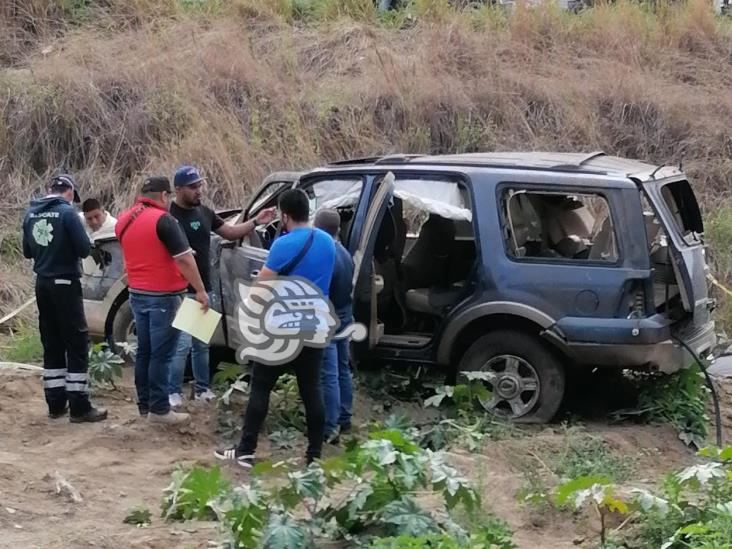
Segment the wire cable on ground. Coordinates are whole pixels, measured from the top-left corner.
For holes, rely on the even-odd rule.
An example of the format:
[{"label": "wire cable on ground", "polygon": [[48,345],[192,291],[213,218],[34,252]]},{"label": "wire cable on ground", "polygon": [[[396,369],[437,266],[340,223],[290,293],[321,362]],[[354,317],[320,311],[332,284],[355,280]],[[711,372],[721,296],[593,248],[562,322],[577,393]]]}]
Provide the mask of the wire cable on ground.
[{"label": "wire cable on ground", "polygon": [[722,437],[721,414],[719,400],[717,392],[706,366],[697,353],[692,350],[684,341],[672,335],[672,339],[676,341],[690,353],[699,366],[705,377],[708,386],[712,394],[715,415],[716,437],[716,443],[718,448],[722,448]]}]

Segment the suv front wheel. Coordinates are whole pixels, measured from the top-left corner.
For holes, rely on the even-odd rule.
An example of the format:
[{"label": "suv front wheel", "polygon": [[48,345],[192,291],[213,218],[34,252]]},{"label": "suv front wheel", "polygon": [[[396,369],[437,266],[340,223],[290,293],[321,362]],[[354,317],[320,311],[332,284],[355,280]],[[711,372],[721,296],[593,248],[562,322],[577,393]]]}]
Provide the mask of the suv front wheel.
[{"label": "suv front wheel", "polygon": [[560,362],[553,352],[533,336],[515,331],[496,331],[480,337],[468,349],[461,360],[458,369],[458,383],[466,383],[465,372],[483,372],[491,375],[481,377],[491,394],[489,399],[481,400],[481,404],[487,411],[510,420],[523,423],[546,423],[552,419],[561,405],[565,388],[565,372]]}]

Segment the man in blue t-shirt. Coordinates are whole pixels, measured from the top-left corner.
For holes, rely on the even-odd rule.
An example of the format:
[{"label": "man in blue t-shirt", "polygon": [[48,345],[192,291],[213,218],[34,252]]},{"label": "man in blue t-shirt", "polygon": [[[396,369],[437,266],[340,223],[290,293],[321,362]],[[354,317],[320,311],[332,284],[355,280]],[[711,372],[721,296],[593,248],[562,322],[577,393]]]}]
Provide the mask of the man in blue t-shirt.
[{"label": "man in blue t-shirt", "polygon": [[[326,349],[321,374],[321,382],[325,411],[325,441],[337,443],[339,433],[350,432],[352,411],[352,384],[350,366],[349,338],[332,340]],[[353,323],[352,300],[354,262],[350,253],[338,240],[341,222],[339,213],[333,209],[320,209],[315,216],[314,225],[331,235],[335,242],[336,251],[334,268],[329,291],[330,300],[333,304],[339,321],[338,332]]]},{"label": "man in blue t-shirt", "polygon": [[[320,374],[324,353],[323,349],[303,347],[299,354],[289,363],[279,366],[268,366],[254,362],[252,366],[250,396],[245,413],[242,437],[238,446],[225,449],[216,449],[215,456],[219,459],[232,461],[245,468],[252,468],[260,429],[266,417],[270,394],[280,376],[288,370],[294,370],[306,413],[308,444],[306,458],[308,463],[320,457],[324,438],[324,411],[320,383]],[[309,203],[307,195],[301,189],[291,189],[283,193],[279,200],[281,228],[287,233],[273,241],[268,258],[259,276],[260,280],[272,279],[280,276],[297,276],[305,278],[318,286],[327,298],[335,259],[335,246],[332,237],[323,231],[309,227]]]}]

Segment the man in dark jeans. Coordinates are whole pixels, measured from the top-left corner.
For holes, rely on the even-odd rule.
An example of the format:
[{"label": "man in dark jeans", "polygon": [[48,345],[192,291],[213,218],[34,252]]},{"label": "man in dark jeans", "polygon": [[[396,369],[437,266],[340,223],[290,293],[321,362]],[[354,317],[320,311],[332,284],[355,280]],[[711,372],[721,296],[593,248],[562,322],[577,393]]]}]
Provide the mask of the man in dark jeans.
[{"label": "man in dark jeans", "polygon": [[115,233],[122,247],[128,280],[130,306],[134,315],[138,341],[135,368],[135,380],[140,414],[147,416],[151,423],[174,425],[187,422],[190,418],[188,414],[176,412],[170,409],[168,394],[169,371],[174,355],[179,332],[171,326],[189,283],[194,287],[196,299],[204,309],[208,309],[208,298],[186,237],[176,220],[167,211],[171,193],[170,182],[166,177],[149,177],[143,186],[141,195],[133,207],[121,214],[115,228]]},{"label": "man in dark jeans", "polygon": [[[294,370],[297,378],[299,392],[305,406],[308,442],[306,457],[308,464],[321,456],[324,432],[324,412],[320,384],[320,373],[323,357],[323,349],[303,347],[299,354],[288,363],[280,366],[269,366],[253,362],[249,399],[244,418],[244,428],[239,446],[215,450],[215,458],[232,461],[245,468],[252,468],[259,432],[267,414],[270,394],[280,376],[288,370]],[[308,226],[309,214],[309,203],[307,195],[301,189],[291,189],[283,193],[279,201],[282,229],[288,233],[273,242],[266,263],[259,276],[260,280],[272,279],[278,276],[301,276],[319,287],[324,296],[328,296],[335,257],[335,247],[332,237],[320,229],[312,229]]]},{"label": "man in dark jeans", "polygon": [[[321,376],[321,381],[325,411],[325,440],[330,443],[337,443],[339,433],[348,433],[351,428],[352,404],[353,397],[350,365],[349,338],[333,339],[325,350],[324,360]],[[352,301],[354,262],[351,255],[338,239],[341,221],[338,211],[334,209],[322,209],[317,212],[313,224],[331,235],[335,241],[336,251],[334,269],[330,286],[329,295],[340,323],[338,330],[342,331],[345,327],[353,323]]]},{"label": "man in dark jeans", "polygon": [[[210,240],[212,231],[227,240],[236,241],[251,233],[257,225],[270,222],[273,218],[274,208],[264,210],[258,214],[256,218],[235,225],[227,224],[211,209],[202,203],[205,180],[194,166],[181,166],[174,175],[175,198],[170,207],[170,214],[177,219],[187,238],[189,243],[195,254],[195,260],[204,285],[211,301],[215,298],[210,280]],[[195,381],[195,401],[211,401],[216,397],[209,387],[210,370],[209,365],[209,345],[182,331],[179,336],[175,359],[171,367],[169,387],[169,399],[171,407],[176,408],[183,405],[182,385],[187,358],[190,352],[193,377]],[[193,287],[189,286],[188,294],[194,293]]]},{"label": "man in dark jeans", "polygon": [[24,219],[22,245],[25,258],[34,259],[34,270],[37,275],[35,289],[39,318],[40,333],[44,351],[44,365],[43,384],[49,415],[53,419],[63,417],[70,407],[70,421],[74,423],[102,421],[107,418],[107,410],[92,407],[88,393],[88,330],[84,312],[81,285],[81,260],[90,254],[90,242],[80,220],[70,202],[80,202],[74,179],[69,174],[62,174],[52,179],[47,197],[32,201]]}]

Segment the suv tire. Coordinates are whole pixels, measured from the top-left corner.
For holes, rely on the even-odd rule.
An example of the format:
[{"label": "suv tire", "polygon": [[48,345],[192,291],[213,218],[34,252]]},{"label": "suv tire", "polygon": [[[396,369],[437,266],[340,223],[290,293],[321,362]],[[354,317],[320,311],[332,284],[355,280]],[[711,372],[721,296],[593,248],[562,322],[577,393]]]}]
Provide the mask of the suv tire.
[{"label": "suv tire", "polygon": [[122,343],[127,342],[131,333],[134,333],[134,317],[128,300],[125,300],[117,310],[113,319],[111,336],[110,349],[114,352],[118,354],[127,361],[132,361],[134,357],[124,351],[115,344],[118,342]]},{"label": "suv tire", "polygon": [[460,361],[457,373],[472,371],[490,371],[496,373],[495,383],[487,381],[488,388],[492,391],[491,401],[481,403],[486,410],[520,423],[546,423],[552,420],[562,402],[565,389],[565,371],[556,354],[535,337],[521,332],[504,330],[490,333],[479,338],[470,346]]}]

